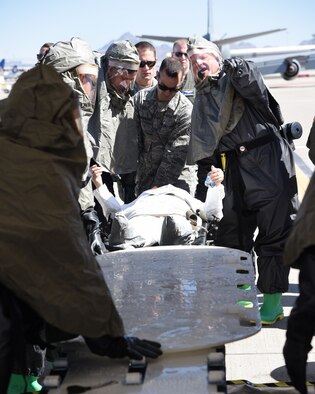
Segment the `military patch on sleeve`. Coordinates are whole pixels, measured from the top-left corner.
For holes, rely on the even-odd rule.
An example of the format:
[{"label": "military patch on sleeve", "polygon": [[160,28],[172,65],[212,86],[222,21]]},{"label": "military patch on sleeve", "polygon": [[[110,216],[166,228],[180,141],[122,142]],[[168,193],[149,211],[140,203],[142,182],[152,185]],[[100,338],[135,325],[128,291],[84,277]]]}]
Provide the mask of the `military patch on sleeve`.
[{"label": "military patch on sleeve", "polygon": [[183,90],[182,93],[186,96],[194,96],[195,92],[195,90],[193,89],[188,90],[187,88],[187,90]]}]

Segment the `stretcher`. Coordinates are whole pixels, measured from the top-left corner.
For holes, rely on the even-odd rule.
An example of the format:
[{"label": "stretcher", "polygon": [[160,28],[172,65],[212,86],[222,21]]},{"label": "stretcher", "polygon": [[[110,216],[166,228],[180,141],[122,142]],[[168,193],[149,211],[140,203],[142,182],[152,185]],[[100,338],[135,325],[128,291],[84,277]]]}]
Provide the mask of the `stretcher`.
[{"label": "stretcher", "polygon": [[128,359],[112,360],[91,354],[82,341],[73,341],[65,344],[67,356],[66,363],[67,372],[59,387],[48,391],[52,394],[67,393],[68,386],[96,387],[88,392],[96,394],[137,393],[163,394],[174,392],[197,394],[226,392],[224,344],[255,335],[261,328],[255,283],[255,273],[251,255],[235,249],[211,246],[169,246],[134,249],[130,251],[117,251],[100,256],[98,260],[119,312],[123,319],[127,335],[158,341],[162,344],[163,355],[156,360],[146,359],[136,362]]}]

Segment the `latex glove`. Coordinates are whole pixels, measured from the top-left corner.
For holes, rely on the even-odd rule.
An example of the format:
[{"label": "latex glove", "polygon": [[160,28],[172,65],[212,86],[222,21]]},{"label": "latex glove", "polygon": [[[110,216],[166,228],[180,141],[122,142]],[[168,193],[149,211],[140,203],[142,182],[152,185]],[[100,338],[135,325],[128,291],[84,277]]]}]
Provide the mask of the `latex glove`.
[{"label": "latex glove", "polygon": [[215,182],[217,187],[219,185],[223,182],[224,178],[224,174],[222,170],[223,169],[218,168],[213,165],[211,166],[211,170],[208,174],[210,177],[211,181]]},{"label": "latex glove", "polygon": [[92,352],[101,356],[107,356],[111,358],[121,358],[128,357],[137,360],[141,360],[143,357],[156,358],[162,354],[161,348],[160,344],[156,342],[143,339],[143,340],[136,337],[120,336],[122,337],[113,337],[106,335],[100,338],[84,338],[87,345]]}]

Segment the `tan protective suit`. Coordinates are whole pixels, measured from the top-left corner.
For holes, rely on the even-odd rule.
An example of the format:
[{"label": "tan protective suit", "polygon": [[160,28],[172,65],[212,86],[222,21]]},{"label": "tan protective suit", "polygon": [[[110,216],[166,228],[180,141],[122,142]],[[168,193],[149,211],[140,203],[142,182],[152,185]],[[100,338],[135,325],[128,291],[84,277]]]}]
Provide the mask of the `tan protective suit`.
[{"label": "tan protective suit", "polygon": [[0,283],[9,289],[38,313],[45,321],[58,328],[67,332],[92,337],[98,337],[104,335],[119,336],[124,334],[123,325],[97,262],[90,249],[80,216],[78,200],[82,174],[86,165],[86,156],[82,137],[77,131],[72,113],[77,105],[72,90],[50,66],[40,65],[21,75],[15,85],[7,101],[0,130],[0,198],[1,202],[0,223]]}]

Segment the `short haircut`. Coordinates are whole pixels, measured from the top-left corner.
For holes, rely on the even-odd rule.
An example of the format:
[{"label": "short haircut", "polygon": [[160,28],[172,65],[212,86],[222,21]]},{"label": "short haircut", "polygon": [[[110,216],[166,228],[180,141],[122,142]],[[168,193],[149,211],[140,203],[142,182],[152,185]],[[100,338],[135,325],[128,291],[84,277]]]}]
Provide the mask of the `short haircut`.
[{"label": "short haircut", "polygon": [[155,58],[156,56],[156,50],[155,48],[150,42],[146,41],[141,41],[136,44],[135,45],[139,53],[139,50],[145,50],[143,49],[151,50],[154,54]]},{"label": "short haircut", "polygon": [[167,76],[173,78],[177,77],[180,73],[184,74],[184,69],[182,63],[177,59],[170,57],[166,57],[162,62],[159,70],[160,74],[163,70],[165,72]]},{"label": "short haircut", "polygon": [[188,43],[188,39],[184,38],[180,38],[182,39],[177,39],[173,44],[173,49],[172,49],[174,53],[175,46],[179,44],[179,45],[182,44],[186,44]]}]

